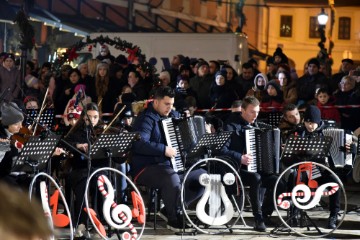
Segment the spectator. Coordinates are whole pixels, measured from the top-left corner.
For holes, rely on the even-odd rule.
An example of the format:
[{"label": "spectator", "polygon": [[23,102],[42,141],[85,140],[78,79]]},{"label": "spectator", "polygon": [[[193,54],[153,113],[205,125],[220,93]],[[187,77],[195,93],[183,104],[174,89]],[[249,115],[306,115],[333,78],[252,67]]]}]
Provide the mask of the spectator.
[{"label": "spectator", "polygon": [[339,89],[339,84],[343,77],[349,75],[350,70],[352,70],[354,66],[354,63],[352,59],[346,58],[347,59],[342,59],[342,61],[341,68],[339,72],[332,75],[330,80],[330,84],[332,93]]},{"label": "spectator", "polygon": [[264,96],[260,105],[261,110],[264,112],[278,111],[281,110],[283,103],[283,94],[280,87],[279,83],[275,80],[270,80],[266,86],[266,93]]},{"label": "spectator", "polygon": [[0,67],[0,93],[3,93],[6,89],[10,89],[10,90],[6,96],[6,100],[10,101],[14,99],[21,99],[22,101],[21,91],[23,84],[21,79],[21,75],[19,70],[15,68],[15,58],[14,54],[10,53],[6,53],[4,54],[3,55],[3,62],[1,66]]},{"label": "spectator", "polygon": [[218,61],[214,60],[210,60],[209,63],[209,74],[213,76],[215,76],[216,72],[218,72],[220,69],[220,63]]},{"label": "spectator", "polygon": [[280,47],[277,47],[273,55],[274,60],[274,64],[278,66],[280,64],[288,64],[288,59],[286,55],[285,55]]},{"label": "spectator", "polygon": [[[320,88],[317,92],[316,94],[317,106],[320,110],[321,112],[321,119],[326,120],[335,120],[340,126],[340,115],[338,109],[334,107],[335,105],[335,99],[330,93],[328,89],[324,88]],[[328,107],[332,107],[333,108],[328,108]]]},{"label": "spectator", "polygon": [[296,104],[297,100],[297,94],[296,83],[291,77],[290,73],[288,72],[278,72],[277,75],[281,88],[282,92],[283,90],[283,95],[284,103],[286,104],[293,103],[291,104]]},{"label": "spectator", "polygon": [[[354,78],[353,80],[350,76],[346,76],[341,79],[340,85],[340,91],[335,95],[336,101],[336,105],[346,106],[347,105],[360,105],[360,94],[359,90],[355,88],[356,84]],[[341,121],[341,128],[353,131],[360,126],[360,108],[356,107],[355,108],[351,107],[352,108],[339,108]]]},{"label": "spectator", "polygon": [[249,63],[244,63],[242,66],[242,73],[239,77],[238,83],[241,85],[242,89],[242,91],[239,97],[239,99],[243,99],[248,93],[249,90],[252,91],[252,87],[254,87],[254,70],[251,64]]},{"label": "spectator", "polygon": [[201,61],[197,63],[197,75],[190,79],[190,85],[193,90],[197,93],[198,100],[197,104],[200,109],[207,109],[211,107],[211,103],[209,100],[210,87],[212,83],[214,80],[209,73],[209,64],[205,61]]},{"label": "spectator", "polygon": [[177,110],[180,111],[185,108],[188,108],[186,104],[185,99],[189,96],[191,96],[195,98],[196,100],[197,96],[196,92],[191,89],[189,82],[189,78],[185,76],[179,75],[177,79],[177,86],[175,90],[175,101],[174,105]]},{"label": "spectator", "polygon": [[297,86],[298,104],[306,103],[310,103],[314,98],[317,89],[322,88],[328,88],[329,90],[329,86],[328,81],[324,74],[319,72],[320,63],[317,58],[313,58],[309,60],[307,69],[307,73],[300,77],[297,82]]},{"label": "spectator", "polygon": [[95,58],[101,61],[102,63],[105,59],[105,61],[109,60],[110,61],[109,65],[114,63],[115,59],[116,58],[112,55],[111,54],[109,49],[107,45],[103,44],[100,48],[100,51],[97,57]]},{"label": "spectator", "polygon": [[261,73],[259,74],[257,74],[254,79],[254,87],[252,88],[252,92],[251,90],[249,91],[248,92],[247,96],[252,96],[256,97],[260,102],[261,100],[266,93],[266,86],[268,82],[266,76]]},{"label": "spectator", "polygon": [[232,89],[230,85],[228,85],[226,80],[226,75],[227,73],[225,69],[221,69],[223,70],[217,72],[215,76],[215,80],[212,84],[210,90],[210,96],[212,107],[213,108],[230,108],[233,101],[238,100],[238,97],[234,89]]}]

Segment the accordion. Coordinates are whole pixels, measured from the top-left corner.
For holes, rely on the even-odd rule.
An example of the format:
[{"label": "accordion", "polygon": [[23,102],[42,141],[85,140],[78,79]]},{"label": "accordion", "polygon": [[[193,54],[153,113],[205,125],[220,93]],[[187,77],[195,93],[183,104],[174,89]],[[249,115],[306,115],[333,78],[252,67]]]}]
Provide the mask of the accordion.
[{"label": "accordion", "polygon": [[280,147],[280,130],[276,128],[277,129],[267,129],[251,128],[251,129],[245,129],[246,149],[247,154],[252,154],[253,160],[248,166],[248,172],[255,172],[269,174],[279,173]]},{"label": "accordion", "polygon": [[345,133],[344,129],[328,128],[323,130],[323,132],[324,136],[328,136],[332,137],[332,143],[330,147],[330,155],[332,159],[333,163],[335,167],[341,166],[342,167],[345,165],[352,165],[352,154],[350,153],[346,153],[346,151],[342,151],[339,149],[344,148],[344,147],[346,143],[351,143],[352,141],[352,135],[348,134]]},{"label": "accordion", "polygon": [[181,172],[185,170],[184,164],[186,161],[186,156],[190,151],[196,144],[205,132],[205,119],[201,116],[194,116],[196,117],[182,118],[178,119],[170,118],[165,119],[160,122],[162,126],[166,142],[167,145],[177,149],[177,155],[173,158],[171,158],[171,163],[173,168],[175,172]]}]

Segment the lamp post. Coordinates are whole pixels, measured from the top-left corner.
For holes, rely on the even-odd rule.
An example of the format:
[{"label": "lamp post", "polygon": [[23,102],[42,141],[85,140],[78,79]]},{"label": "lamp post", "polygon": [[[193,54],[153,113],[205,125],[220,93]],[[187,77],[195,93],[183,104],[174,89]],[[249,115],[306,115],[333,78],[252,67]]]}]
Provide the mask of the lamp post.
[{"label": "lamp post", "polygon": [[320,35],[320,41],[318,44],[320,50],[317,56],[317,57],[322,64],[325,64],[327,72],[325,74],[329,76],[330,74],[331,76],[331,62],[326,48],[325,47],[326,38],[325,33],[325,27],[329,17],[328,16],[325,12],[324,8],[322,8],[320,13],[317,17],[319,26],[318,27],[318,31]]}]

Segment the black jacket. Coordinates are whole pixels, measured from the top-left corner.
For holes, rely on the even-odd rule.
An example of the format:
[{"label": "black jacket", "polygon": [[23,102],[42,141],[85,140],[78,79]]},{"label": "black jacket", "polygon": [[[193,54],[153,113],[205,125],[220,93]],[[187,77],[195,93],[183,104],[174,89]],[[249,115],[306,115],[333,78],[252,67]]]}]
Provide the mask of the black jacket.
[{"label": "black jacket", "polygon": [[[7,151],[4,156],[0,163],[0,179],[10,174],[13,164],[13,159],[17,157],[19,154],[19,153],[15,146],[11,145],[10,146],[10,151]],[[5,129],[1,124],[0,127],[0,138],[5,139],[9,138],[6,132]]]}]

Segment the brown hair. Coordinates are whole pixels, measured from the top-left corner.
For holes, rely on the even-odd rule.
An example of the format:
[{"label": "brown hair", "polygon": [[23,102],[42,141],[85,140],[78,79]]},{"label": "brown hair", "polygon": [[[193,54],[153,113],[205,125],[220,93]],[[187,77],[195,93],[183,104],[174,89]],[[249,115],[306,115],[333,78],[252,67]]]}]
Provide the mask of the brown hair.
[{"label": "brown hair", "polygon": [[246,96],[242,101],[242,106],[241,104],[242,109],[246,109],[249,105],[258,106],[260,105],[260,103],[258,99],[256,97],[252,96]]},{"label": "brown hair", "polygon": [[[102,62],[98,64],[96,70],[95,83],[96,87],[96,91],[98,98],[100,97],[104,97],[104,96],[108,89],[109,81],[109,65],[106,63],[102,63]],[[99,69],[101,68],[105,68],[107,72],[104,78],[102,78],[99,74]]]},{"label": "brown hair", "polygon": [[11,188],[7,185],[0,183],[0,231],[0,239],[28,239],[30,240],[35,238],[48,239],[53,234],[48,223],[43,210],[35,198],[30,202],[28,195],[24,192],[21,192],[15,189]]}]

